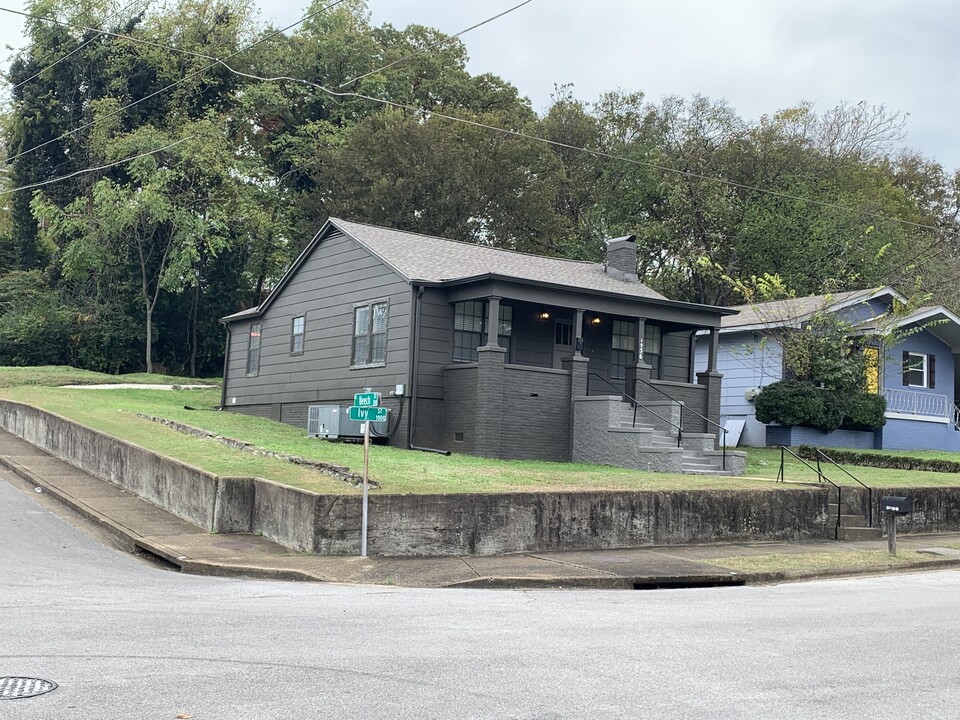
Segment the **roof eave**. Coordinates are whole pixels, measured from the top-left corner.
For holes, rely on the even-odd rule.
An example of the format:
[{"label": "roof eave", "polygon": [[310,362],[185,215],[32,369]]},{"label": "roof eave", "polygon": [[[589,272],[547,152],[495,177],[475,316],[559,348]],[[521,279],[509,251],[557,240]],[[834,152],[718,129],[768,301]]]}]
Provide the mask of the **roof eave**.
[{"label": "roof eave", "polygon": [[[680,301],[676,301],[665,298],[654,298],[590,288],[575,288],[576,292],[592,295],[637,301],[677,308],[703,310],[725,316],[740,314],[739,311],[732,308]],[[562,284],[498,274],[494,273],[485,273],[480,275],[436,281],[421,279],[411,279],[412,284],[433,287],[450,287],[489,280],[497,280],[538,287],[561,290],[571,292],[570,286]]]}]

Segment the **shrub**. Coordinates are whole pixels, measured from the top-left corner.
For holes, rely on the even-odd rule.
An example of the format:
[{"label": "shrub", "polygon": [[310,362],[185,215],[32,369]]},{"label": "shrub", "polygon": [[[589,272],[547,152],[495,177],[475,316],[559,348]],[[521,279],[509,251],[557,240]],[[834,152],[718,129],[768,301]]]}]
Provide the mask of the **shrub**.
[{"label": "shrub", "polygon": [[774,383],[764,388],[755,400],[755,408],[757,419],[765,424],[774,423],[786,426],[801,425],[814,425],[824,414],[823,401],[819,392],[809,383],[791,380]]},{"label": "shrub", "polygon": [[757,419],[764,423],[775,423],[785,426],[806,426],[829,432],[839,428],[857,430],[873,430],[884,425],[885,400],[880,396],[863,393],[844,392],[816,387],[810,383],[796,380],[786,380],[769,385],[756,397],[755,406]]},{"label": "shrub", "polygon": [[885,422],[886,401],[883,396],[865,393],[850,395],[848,405],[847,414],[843,424],[844,428],[854,430],[873,430],[883,426]]}]

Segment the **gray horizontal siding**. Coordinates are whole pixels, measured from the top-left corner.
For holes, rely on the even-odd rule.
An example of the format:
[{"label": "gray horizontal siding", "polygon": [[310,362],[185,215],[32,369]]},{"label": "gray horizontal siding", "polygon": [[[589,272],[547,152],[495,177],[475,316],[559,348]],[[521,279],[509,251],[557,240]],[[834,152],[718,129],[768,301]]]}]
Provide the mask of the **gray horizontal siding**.
[{"label": "gray horizontal siding", "polygon": [[[228,407],[317,402],[347,398],[364,387],[372,387],[385,393],[394,385],[407,383],[411,294],[409,284],[352,239],[339,233],[334,233],[321,241],[262,317],[261,359],[258,375],[246,377],[246,365],[250,322],[233,323],[231,334],[226,395]],[[354,305],[381,300],[389,301],[386,362],[384,367],[351,369]],[[292,317],[305,314],[304,352],[298,356],[289,353]]]},{"label": "gray horizontal siding", "polygon": [[427,288],[422,295],[420,311],[418,397],[436,399],[444,399],[444,384],[443,367],[451,363],[453,331],[452,322],[452,308],[442,291]]},{"label": "gray horizontal siding", "polygon": [[661,379],[674,382],[690,382],[690,345],[691,331],[664,334],[662,338]]}]

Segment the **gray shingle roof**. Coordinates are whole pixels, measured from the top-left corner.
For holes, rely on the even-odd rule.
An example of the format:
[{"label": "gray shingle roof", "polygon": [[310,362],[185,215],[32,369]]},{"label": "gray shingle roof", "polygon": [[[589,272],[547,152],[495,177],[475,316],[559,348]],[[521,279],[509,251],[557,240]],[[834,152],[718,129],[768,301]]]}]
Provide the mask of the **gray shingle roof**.
[{"label": "gray shingle roof", "polygon": [[887,292],[899,297],[891,288],[873,288],[868,289],[788,299],[763,303],[733,306],[740,314],[723,317],[721,325],[723,331],[740,328],[757,326],[774,327],[793,324],[806,319],[819,310],[851,306]]},{"label": "gray shingle roof", "polygon": [[430,282],[452,281],[487,275],[495,275],[508,278],[561,285],[576,288],[649,299],[666,300],[664,296],[638,282],[624,282],[606,274],[601,264],[539,256],[330,218],[330,222],[366,247],[406,279]]}]

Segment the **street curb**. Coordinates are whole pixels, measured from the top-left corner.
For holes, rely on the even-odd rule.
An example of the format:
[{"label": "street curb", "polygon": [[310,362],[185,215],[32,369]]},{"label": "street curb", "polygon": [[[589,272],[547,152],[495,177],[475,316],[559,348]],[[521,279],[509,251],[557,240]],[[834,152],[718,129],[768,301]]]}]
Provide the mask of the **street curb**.
[{"label": "street curb", "polygon": [[43,492],[57,501],[95,524],[119,541],[127,552],[135,552],[137,548],[137,540],[141,538],[127,529],[95,511],[71,496],[48,484],[40,478],[22,466],[6,457],[0,456],[0,466],[10,471],[24,484],[33,488],[41,488]]},{"label": "street curb", "polygon": [[900,564],[892,564],[880,565],[869,568],[836,568],[819,571],[779,571],[759,573],[741,574],[746,578],[749,585],[760,585],[813,580],[822,580],[838,578],[876,576],[896,574],[904,572],[938,570],[960,567],[960,558],[944,558]]}]

